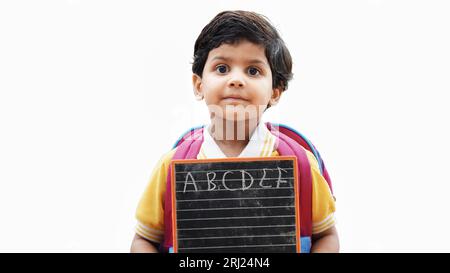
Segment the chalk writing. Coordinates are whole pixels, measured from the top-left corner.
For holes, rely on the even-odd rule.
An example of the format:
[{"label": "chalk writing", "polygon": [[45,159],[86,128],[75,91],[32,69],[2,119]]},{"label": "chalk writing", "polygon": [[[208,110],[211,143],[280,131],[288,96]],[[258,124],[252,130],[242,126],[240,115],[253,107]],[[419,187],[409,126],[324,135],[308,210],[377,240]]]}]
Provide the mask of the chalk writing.
[{"label": "chalk writing", "polygon": [[[246,170],[209,171],[206,173],[206,177],[204,175],[197,176],[197,179],[194,178],[193,172],[187,172],[186,177],[184,180],[184,188],[183,192],[204,190],[211,191],[222,189],[233,191],[240,190],[244,191],[253,187],[255,181],[260,181],[256,184],[261,188],[267,189],[272,188],[278,188],[283,187],[283,184],[287,184],[291,186],[290,181],[286,179],[282,179],[288,174],[288,171],[282,168],[278,167],[275,170],[271,169],[263,168],[262,171],[252,173]],[[278,178],[266,178],[268,172],[273,172],[277,172]],[[205,182],[206,182],[208,188],[205,188],[199,184]],[[261,174],[262,172],[262,177],[255,178]],[[206,178],[205,180],[201,178]]]}]

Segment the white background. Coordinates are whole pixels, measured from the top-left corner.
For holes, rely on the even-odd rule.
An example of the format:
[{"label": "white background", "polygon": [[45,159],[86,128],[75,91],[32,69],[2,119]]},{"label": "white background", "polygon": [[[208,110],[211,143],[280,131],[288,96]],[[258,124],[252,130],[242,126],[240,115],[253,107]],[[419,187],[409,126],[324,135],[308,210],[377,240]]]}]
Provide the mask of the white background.
[{"label": "white background", "polygon": [[446,1],[93,1],[0,1],[0,252],[128,252],[133,235],[135,209],[155,164],[185,130],[208,121],[204,103],[195,101],[191,85],[191,65],[194,42],[203,27],[220,11],[230,9],[252,10],[266,15],[279,30],[293,56],[294,78],[279,104],[268,112],[265,119],[290,125],[311,139],[323,156],[333,180],[337,202],[338,227],[342,252],[446,252],[450,250],[449,190],[448,159],[449,152],[450,32],[450,4]]}]

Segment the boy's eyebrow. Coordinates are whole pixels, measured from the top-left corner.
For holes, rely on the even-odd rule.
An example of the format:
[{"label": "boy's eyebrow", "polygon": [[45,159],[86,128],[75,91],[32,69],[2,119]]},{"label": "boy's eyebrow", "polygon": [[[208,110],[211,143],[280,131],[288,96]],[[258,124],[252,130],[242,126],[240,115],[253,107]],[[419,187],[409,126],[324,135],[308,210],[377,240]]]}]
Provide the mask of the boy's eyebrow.
[{"label": "boy's eyebrow", "polygon": [[[259,59],[252,59],[247,61],[249,63],[256,64],[260,64],[267,65],[267,63]],[[230,61],[233,59],[221,56],[217,56],[211,59],[213,60],[210,61],[219,60]]]}]

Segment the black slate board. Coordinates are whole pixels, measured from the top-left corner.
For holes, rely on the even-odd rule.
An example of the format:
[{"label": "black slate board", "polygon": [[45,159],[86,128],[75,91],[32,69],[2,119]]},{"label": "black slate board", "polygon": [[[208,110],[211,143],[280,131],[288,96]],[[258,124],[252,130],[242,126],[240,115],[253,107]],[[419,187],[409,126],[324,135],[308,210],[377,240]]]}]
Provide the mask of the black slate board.
[{"label": "black slate board", "polygon": [[222,253],[267,252],[299,252],[300,248],[298,236],[299,232],[297,189],[297,182],[296,157],[281,157],[239,158],[195,160],[173,160],[172,165],[172,187],[174,246],[175,252],[184,253],[200,252],[205,253],[218,252]]}]

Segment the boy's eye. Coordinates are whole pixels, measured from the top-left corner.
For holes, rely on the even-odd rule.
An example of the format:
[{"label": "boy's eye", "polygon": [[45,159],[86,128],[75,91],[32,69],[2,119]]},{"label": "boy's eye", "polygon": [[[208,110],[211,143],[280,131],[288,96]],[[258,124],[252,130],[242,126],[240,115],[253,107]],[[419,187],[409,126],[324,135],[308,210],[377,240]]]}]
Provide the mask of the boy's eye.
[{"label": "boy's eye", "polygon": [[253,67],[251,67],[248,69],[248,73],[253,76],[255,76],[259,74],[260,72],[257,68]]},{"label": "boy's eye", "polygon": [[217,71],[222,74],[226,73],[228,70],[227,66],[225,65],[219,65],[216,67],[216,71]]}]

